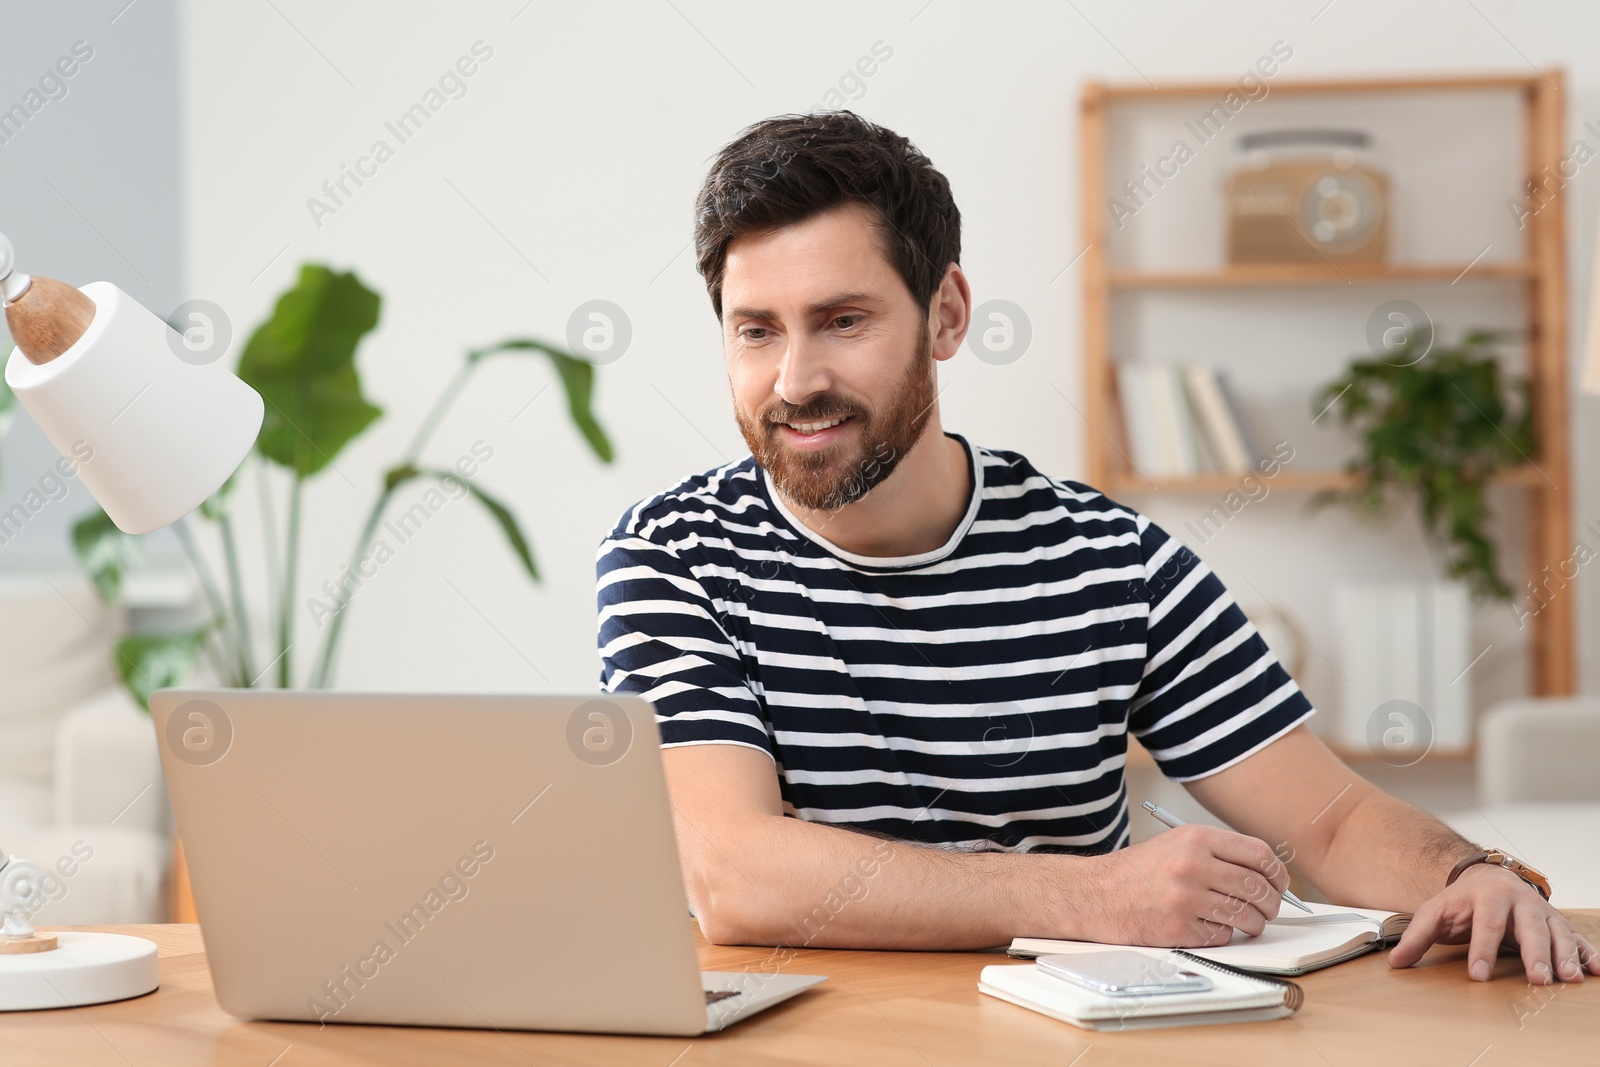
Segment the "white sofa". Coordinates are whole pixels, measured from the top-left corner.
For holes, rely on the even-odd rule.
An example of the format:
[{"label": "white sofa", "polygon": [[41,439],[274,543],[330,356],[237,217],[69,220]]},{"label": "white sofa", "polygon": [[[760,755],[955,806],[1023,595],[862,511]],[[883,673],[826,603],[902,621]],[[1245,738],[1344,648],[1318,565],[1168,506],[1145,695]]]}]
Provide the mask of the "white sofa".
[{"label": "white sofa", "polygon": [[53,573],[0,576],[0,675],[8,683],[0,691],[0,849],[46,868],[47,903],[33,916],[37,923],[132,923],[165,921],[168,916],[168,882],[171,852],[171,816],[150,718],[125,692],[114,671],[112,644],[127,626],[124,610],[106,608],[81,574]]}]

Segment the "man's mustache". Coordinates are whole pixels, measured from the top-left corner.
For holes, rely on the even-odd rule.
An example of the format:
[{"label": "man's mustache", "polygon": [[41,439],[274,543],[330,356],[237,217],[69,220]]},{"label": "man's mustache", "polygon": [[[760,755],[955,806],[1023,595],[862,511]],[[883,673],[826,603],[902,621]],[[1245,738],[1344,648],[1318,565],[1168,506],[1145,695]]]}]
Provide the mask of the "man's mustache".
[{"label": "man's mustache", "polygon": [[826,421],[831,419],[858,416],[862,414],[858,408],[833,404],[825,404],[820,406],[795,407],[786,405],[772,410],[763,417],[763,421],[771,425],[776,425],[786,423]]}]

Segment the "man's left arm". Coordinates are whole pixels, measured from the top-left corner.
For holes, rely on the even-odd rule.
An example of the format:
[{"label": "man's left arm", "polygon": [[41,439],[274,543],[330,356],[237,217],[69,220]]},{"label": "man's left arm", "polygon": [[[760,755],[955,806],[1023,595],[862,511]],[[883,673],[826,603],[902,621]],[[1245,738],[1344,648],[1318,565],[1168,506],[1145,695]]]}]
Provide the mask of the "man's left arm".
[{"label": "man's left arm", "polygon": [[1477,849],[1434,817],[1378,789],[1347,767],[1303,723],[1238,763],[1212,775],[1182,782],[1199,803],[1239,832],[1262,839],[1338,904],[1413,913],[1412,923],[1389,955],[1391,967],[1411,966],[1433,944],[1469,943],[1468,970],[1473,979],[1487,980],[1503,940],[1515,939],[1530,983],[1582,979],[1584,970],[1600,976],[1600,952],[1526,881],[1502,867],[1482,863],[1466,869],[1450,887],[1444,884],[1455,863]]}]

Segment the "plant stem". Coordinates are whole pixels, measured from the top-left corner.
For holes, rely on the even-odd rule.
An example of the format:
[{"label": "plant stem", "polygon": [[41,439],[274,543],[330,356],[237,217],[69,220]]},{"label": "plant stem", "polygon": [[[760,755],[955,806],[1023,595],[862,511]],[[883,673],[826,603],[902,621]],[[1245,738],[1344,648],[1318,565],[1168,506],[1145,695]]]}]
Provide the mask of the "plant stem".
[{"label": "plant stem", "polygon": [[415,463],[427,441],[449,407],[460,393],[479,361],[470,354],[467,360],[442,392],[418,429],[401,462]]},{"label": "plant stem", "polygon": [[257,451],[252,456],[261,510],[267,571],[267,583],[271,610],[268,624],[268,633],[273,632],[279,626],[282,612],[285,608],[280,597],[278,544],[273,500],[266,474],[267,463]]},{"label": "plant stem", "polygon": [[[348,597],[334,614],[313,669],[309,684],[310,688],[325,688],[331,683],[333,659],[345,613],[349,606]],[[359,536],[347,571],[355,571],[364,552],[371,543],[382,514],[393,493],[393,488],[385,488],[374,504]]]},{"label": "plant stem", "polygon": [[248,619],[247,607],[243,592],[236,545],[229,514],[224,511],[219,520],[231,596],[238,635],[241,667],[244,673],[244,687],[252,686],[256,678],[251,648],[252,642]]},{"label": "plant stem", "polygon": [[281,604],[282,608],[279,620],[279,642],[280,654],[278,662],[279,688],[290,688],[291,674],[292,625],[293,615],[292,607],[295,587],[298,543],[299,539],[303,475],[296,471],[291,485],[288,522],[286,538],[287,544]]},{"label": "plant stem", "polygon": [[[186,516],[172,526],[201,584],[204,594],[210,605],[223,646],[242,674],[245,662],[240,658],[236,644],[228,639],[230,635],[227,624],[229,616],[226,605],[205,561],[199,551],[189,524],[190,519]],[[234,678],[243,686],[248,686],[248,676],[242,679]],[[224,679],[228,678],[229,672],[224,670],[222,674]]]},{"label": "plant stem", "polygon": [[[427,442],[450,406],[459,395],[478,363],[477,353],[470,355],[439,396],[420,425],[398,466],[415,464]],[[349,604],[348,599],[334,615],[316,661],[309,685],[314,688],[324,688],[331,684],[334,663],[343,622]],[[348,570],[355,571],[363,554],[370,545],[384,510],[392,496],[394,489],[387,486],[375,501],[352,552]]]},{"label": "plant stem", "polygon": [[201,647],[217,672],[219,680],[225,683],[228,679],[229,672],[224,661],[213,644],[211,639],[215,636],[215,632],[222,620],[212,619],[212,633],[206,635],[206,639],[202,642]]}]

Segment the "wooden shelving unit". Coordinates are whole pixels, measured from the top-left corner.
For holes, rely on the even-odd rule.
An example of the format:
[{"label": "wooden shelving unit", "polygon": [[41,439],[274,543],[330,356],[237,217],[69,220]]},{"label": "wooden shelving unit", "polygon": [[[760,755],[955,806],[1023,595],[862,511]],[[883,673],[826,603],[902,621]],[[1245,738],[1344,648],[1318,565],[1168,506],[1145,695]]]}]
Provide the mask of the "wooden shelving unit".
[{"label": "wooden shelving unit", "polygon": [[[1199,83],[1159,88],[1144,84],[1123,86],[1087,83],[1081,95],[1082,228],[1088,247],[1083,257],[1085,414],[1087,418],[1088,481],[1111,493],[1224,491],[1238,487],[1238,477],[1212,475],[1186,479],[1148,478],[1129,468],[1115,386],[1111,308],[1115,295],[1160,290],[1271,290],[1286,287],[1378,287],[1408,283],[1515,286],[1523,292],[1527,333],[1527,364],[1539,451],[1530,465],[1504,472],[1499,480],[1526,493],[1531,536],[1526,571],[1531,577],[1568,556],[1572,549],[1572,494],[1567,391],[1567,290],[1564,249],[1564,197],[1547,182],[1539,187],[1545,198],[1527,216],[1525,259],[1347,265],[1229,266],[1207,270],[1112,269],[1109,260],[1107,145],[1110,104],[1128,101],[1162,101],[1188,97],[1219,99],[1237,87],[1226,83]],[[1503,90],[1520,95],[1525,136],[1521,147],[1524,175],[1533,183],[1545,169],[1559,174],[1564,116],[1563,72],[1556,69],[1531,74],[1274,82],[1273,96]],[[1530,621],[1531,685],[1537,695],[1572,694],[1576,680],[1574,596],[1553,597]],[[1312,491],[1352,485],[1354,477],[1342,471],[1284,470],[1273,477],[1274,490]],[[1308,387],[1335,374],[1338,366],[1308,369]],[[1471,748],[1429,758],[1473,758]]]},{"label": "wooden shelving unit", "polygon": [[[1239,475],[1209,474],[1186,478],[1149,477],[1125,468],[1110,473],[1099,485],[1111,494],[1133,491],[1185,492],[1224,492],[1238,488]],[[1359,481],[1354,474],[1339,470],[1292,470],[1282,469],[1271,480],[1275,488],[1303,491],[1351,488]],[[1520,466],[1496,472],[1490,483],[1533,487],[1544,482],[1544,476],[1536,466]]]},{"label": "wooden shelving unit", "polygon": [[1323,265],[1237,265],[1215,270],[1173,271],[1111,271],[1108,282],[1113,289],[1160,288],[1214,288],[1313,285],[1382,284],[1403,281],[1440,281],[1453,284],[1460,281],[1485,281],[1532,278],[1536,271],[1531,261],[1488,262],[1443,264]]}]

